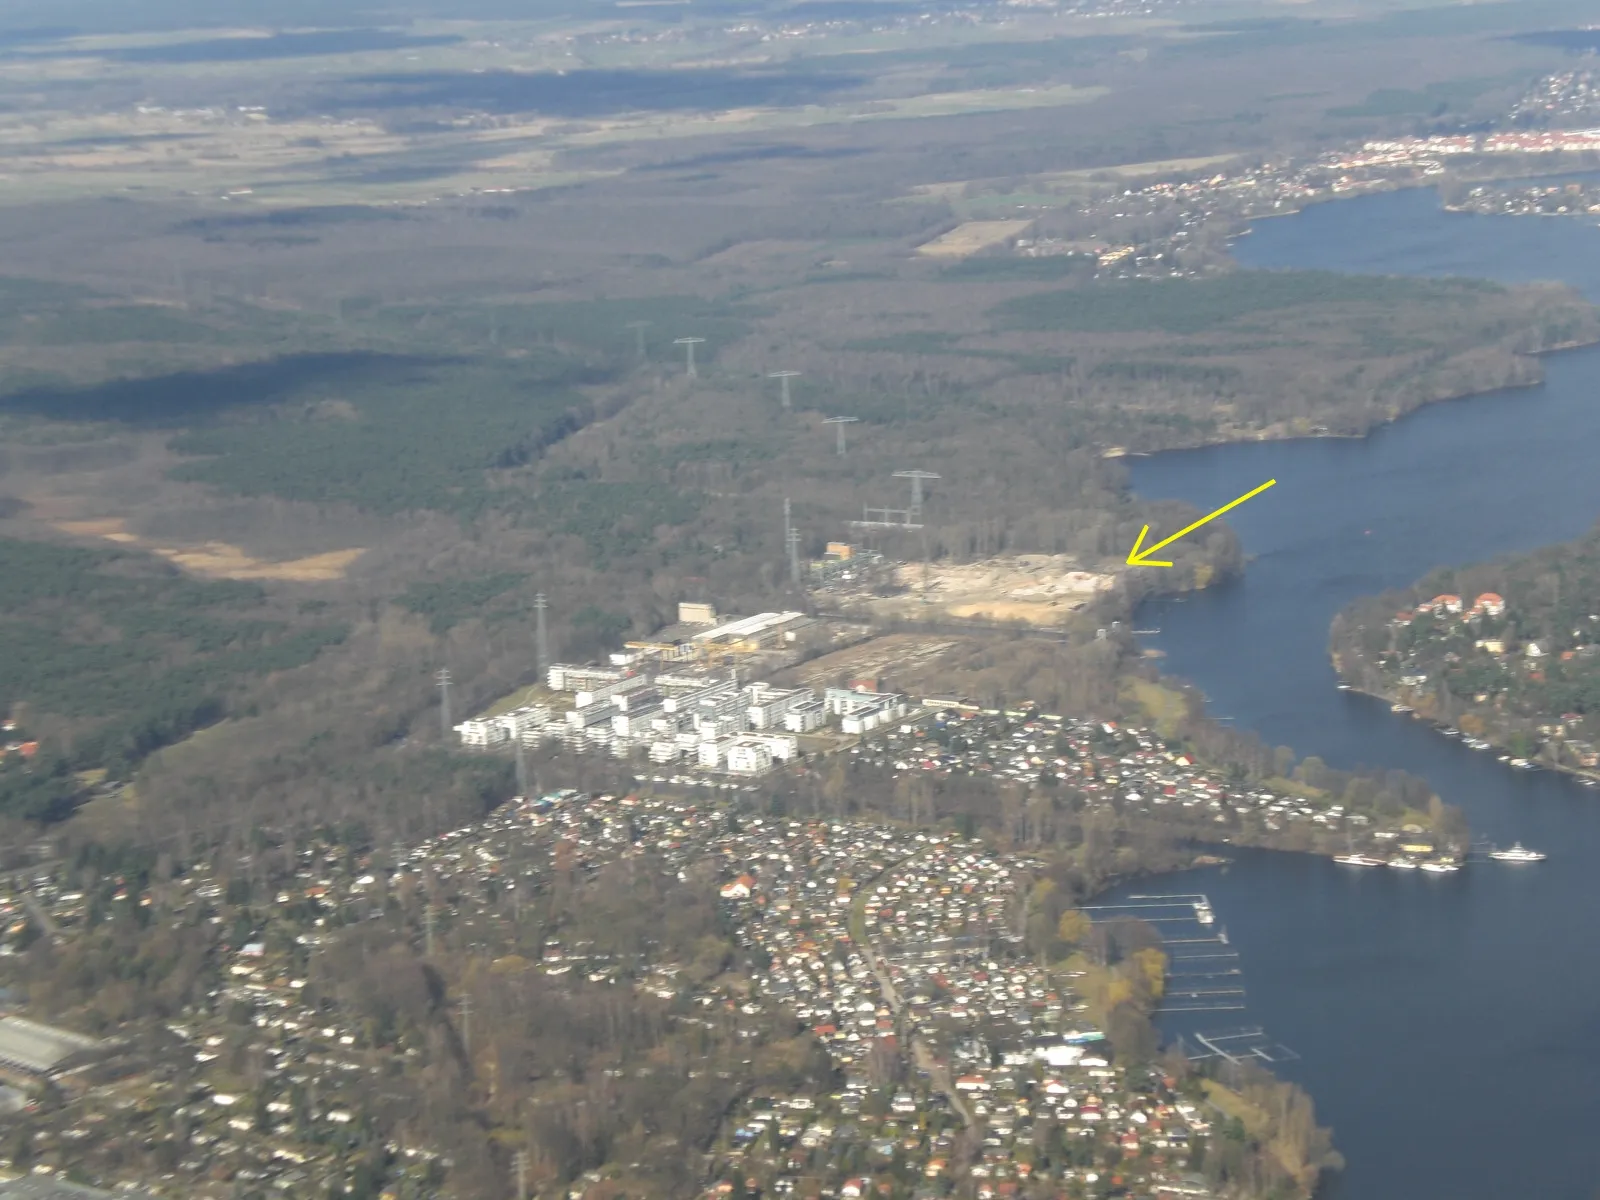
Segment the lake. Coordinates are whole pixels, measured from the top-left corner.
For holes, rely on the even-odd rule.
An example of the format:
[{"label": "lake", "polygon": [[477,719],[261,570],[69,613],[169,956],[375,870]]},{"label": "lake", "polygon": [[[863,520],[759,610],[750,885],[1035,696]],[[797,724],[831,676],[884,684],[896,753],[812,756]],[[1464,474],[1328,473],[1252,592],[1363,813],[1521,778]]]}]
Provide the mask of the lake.
[{"label": "lake", "polygon": [[[1242,579],[1214,591],[1145,605],[1138,617],[1169,672],[1192,681],[1208,695],[1212,713],[1336,766],[1398,768],[1420,775],[1469,815],[1475,835],[1505,844],[1517,839],[1551,855],[1543,865],[1474,863],[1452,877],[1349,868],[1303,856],[1246,851],[1232,863],[1122,890],[1207,892],[1243,961],[1248,1012],[1217,1015],[1216,1027],[1256,1022],[1302,1057],[1281,1072],[1306,1085],[1350,1166],[1326,1191],[1340,1200],[1504,1200],[1515,1195],[1590,1200],[1600,1188],[1600,1136],[1593,1097],[1600,1077],[1600,954],[1596,954],[1594,875],[1600,860],[1600,792],[1547,772],[1516,772],[1366,698],[1337,691],[1325,650],[1330,619],[1352,597],[1410,583],[1435,566],[1475,561],[1577,536],[1600,517],[1600,347],[1549,355],[1543,385],[1432,405],[1363,439],[1242,444],[1128,460],[1136,493],[1185,499],[1208,511],[1272,477],[1279,486],[1229,514],[1251,559]],[[1445,214],[1431,191],[1407,191],[1327,204],[1259,224],[1235,248],[1243,265],[1568,282],[1600,302],[1600,229],[1577,221]]]}]

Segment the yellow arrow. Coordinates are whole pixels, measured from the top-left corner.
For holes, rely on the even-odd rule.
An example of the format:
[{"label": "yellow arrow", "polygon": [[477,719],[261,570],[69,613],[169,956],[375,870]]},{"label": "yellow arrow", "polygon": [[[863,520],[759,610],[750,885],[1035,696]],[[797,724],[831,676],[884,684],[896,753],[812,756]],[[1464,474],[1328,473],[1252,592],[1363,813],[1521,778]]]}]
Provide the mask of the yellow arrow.
[{"label": "yellow arrow", "polygon": [[1149,556],[1275,485],[1277,480],[1271,479],[1266,482],[1189,525],[1183,529],[1152,546],[1141,549],[1145,537],[1149,531],[1149,525],[1143,526],[1134,546],[1126,560],[1128,565],[1139,566],[1172,567],[1173,563],[1169,561],[1154,560]]}]

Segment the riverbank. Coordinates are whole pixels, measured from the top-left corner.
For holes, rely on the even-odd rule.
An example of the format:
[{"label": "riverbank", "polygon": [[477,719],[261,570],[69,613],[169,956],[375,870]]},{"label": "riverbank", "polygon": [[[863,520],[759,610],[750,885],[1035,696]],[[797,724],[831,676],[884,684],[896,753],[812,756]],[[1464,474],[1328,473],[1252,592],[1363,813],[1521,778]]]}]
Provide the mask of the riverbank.
[{"label": "riverbank", "polygon": [[[1336,655],[1329,656],[1343,683],[1341,690],[1378,701],[1393,708],[1398,704],[1404,711],[1394,715],[1404,715],[1427,726],[1442,737],[1461,741],[1474,749],[1480,748],[1467,743],[1459,728],[1420,711],[1407,701],[1417,699],[1399,688],[1386,692],[1360,686],[1347,680]],[[1496,752],[1500,755],[1499,760],[1515,768],[1525,764],[1525,769],[1552,771],[1580,780],[1587,786],[1600,787],[1600,771],[1544,758],[1525,759],[1512,753],[1516,749],[1503,737],[1490,736],[1496,731],[1486,731],[1472,735],[1473,740],[1483,744],[1483,750]],[[1452,737],[1446,730],[1454,730],[1459,737]]]},{"label": "riverbank", "polygon": [[1109,446],[1105,449],[1123,451],[1114,457],[1142,457],[1174,451],[1202,449],[1236,444],[1316,439],[1359,440],[1422,409],[1502,391],[1538,388],[1547,381],[1543,360],[1550,356],[1600,345],[1600,307],[1574,296],[1575,308],[1580,306],[1592,327],[1584,336],[1556,340],[1523,349],[1509,351],[1487,346],[1481,353],[1501,355],[1489,361],[1473,360],[1473,370],[1499,369],[1474,380],[1409,396],[1379,412],[1359,417],[1350,428],[1337,429],[1302,418],[1287,419],[1256,427],[1235,426],[1219,429],[1212,435],[1150,449]]}]

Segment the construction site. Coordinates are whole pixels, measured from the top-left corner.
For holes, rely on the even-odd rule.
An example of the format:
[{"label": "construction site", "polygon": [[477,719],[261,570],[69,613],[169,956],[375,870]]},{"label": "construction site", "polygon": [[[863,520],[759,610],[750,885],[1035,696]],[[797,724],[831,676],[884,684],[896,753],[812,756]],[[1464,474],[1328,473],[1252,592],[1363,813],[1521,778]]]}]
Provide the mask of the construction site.
[{"label": "construction site", "polygon": [[1086,610],[1095,598],[1115,588],[1116,575],[1087,570],[1071,555],[1015,555],[963,563],[895,560],[842,543],[831,543],[824,558],[811,564],[811,580],[820,605],[865,619],[944,623],[969,622],[976,625],[1019,623],[1038,628],[1059,628],[1072,615]]}]

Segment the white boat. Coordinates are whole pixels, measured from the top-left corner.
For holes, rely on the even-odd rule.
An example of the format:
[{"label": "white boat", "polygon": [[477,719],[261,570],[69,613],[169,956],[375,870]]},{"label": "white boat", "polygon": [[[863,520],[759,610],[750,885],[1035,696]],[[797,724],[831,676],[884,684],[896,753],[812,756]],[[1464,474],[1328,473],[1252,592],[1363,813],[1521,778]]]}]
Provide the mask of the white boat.
[{"label": "white boat", "polygon": [[1352,685],[1346,682],[1341,682],[1336,685],[1338,690],[1344,691],[1348,691],[1352,689]]},{"label": "white boat", "polygon": [[1412,707],[1399,703],[1391,704],[1391,713],[1409,713],[1413,711]]},{"label": "white boat", "polygon": [[1495,860],[1516,863],[1529,863],[1543,861],[1547,857],[1544,853],[1527,849],[1519,842],[1515,842],[1510,849],[1491,851],[1489,857]]},{"label": "white boat", "polygon": [[1415,860],[1404,857],[1399,857],[1388,860],[1388,867],[1399,869],[1416,869],[1418,864]]},{"label": "white boat", "polygon": [[1214,914],[1208,904],[1201,902],[1194,905],[1196,919],[1200,924],[1209,926],[1215,921]]},{"label": "white boat", "polygon": [[1422,870],[1433,873],[1451,873],[1460,870],[1459,864],[1449,860],[1429,860],[1420,864]]},{"label": "white boat", "polygon": [[1523,758],[1512,758],[1509,760],[1511,766],[1518,769],[1533,769],[1535,764]]},{"label": "white boat", "polygon": [[1334,856],[1333,861],[1337,864],[1362,867],[1381,866],[1385,865],[1385,860],[1359,853],[1346,854]]}]

